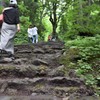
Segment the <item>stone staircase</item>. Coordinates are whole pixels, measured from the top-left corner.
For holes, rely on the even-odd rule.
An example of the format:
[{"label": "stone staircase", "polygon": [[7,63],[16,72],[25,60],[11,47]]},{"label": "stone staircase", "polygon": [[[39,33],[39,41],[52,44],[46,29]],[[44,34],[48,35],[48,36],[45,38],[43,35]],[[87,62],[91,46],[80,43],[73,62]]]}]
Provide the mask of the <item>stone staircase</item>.
[{"label": "stone staircase", "polygon": [[[15,48],[15,58],[17,58],[13,61],[7,60],[0,61],[0,100],[85,100],[83,99],[71,99],[72,97],[76,97],[78,96],[80,98],[82,94],[85,95],[93,95],[93,93],[92,89],[87,89],[87,88],[84,83],[84,80],[81,79],[77,77],[74,77],[70,78],[69,76],[65,76],[62,70],[64,67],[64,65],[60,64],[59,59],[63,54],[64,50],[64,44],[61,42],[54,42],[50,41],[52,42],[45,42],[47,43],[41,42],[43,43],[34,44],[16,45]],[[100,99],[96,98],[92,100],[98,100]],[[2,54],[5,56],[6,58],[6,54]],[[87,100],[91,100],[89,99],[84,99]]]}]

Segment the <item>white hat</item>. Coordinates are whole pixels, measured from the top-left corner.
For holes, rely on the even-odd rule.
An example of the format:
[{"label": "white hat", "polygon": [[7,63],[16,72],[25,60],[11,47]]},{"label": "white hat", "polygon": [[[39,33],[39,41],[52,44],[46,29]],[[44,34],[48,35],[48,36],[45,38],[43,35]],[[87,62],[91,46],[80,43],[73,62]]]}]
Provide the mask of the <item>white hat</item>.
[{"label": "white hat", "polygon": [[15,0],[10,0],[10,4],[17,4],[17,1]]}]

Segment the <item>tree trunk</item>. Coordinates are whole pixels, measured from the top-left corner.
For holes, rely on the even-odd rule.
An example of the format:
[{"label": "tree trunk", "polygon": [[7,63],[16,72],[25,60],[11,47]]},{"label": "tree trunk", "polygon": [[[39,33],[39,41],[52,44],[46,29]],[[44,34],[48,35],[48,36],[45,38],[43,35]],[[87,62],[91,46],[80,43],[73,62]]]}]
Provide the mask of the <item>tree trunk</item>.
[{"label": "tree trunk", "polygon": [[50,16],[50,20],[52,24],[53,30],[52,34],[53,38],[57,38],[57,34],[56,30],[57,26],[57,17],[56,12],[57,8],[57,4],[55,2],[52,4],[53,8],[53,12],[51,12]]},{"label": "tree trunk", "polygon": [[[83,9],[82,4],[82,0],[79,0],[80,11],[79,14],[80,18],[83,18]],[[79,22],[82,27],[83,25],[83,21],[84,20],[80,19],[80,22]]]}]

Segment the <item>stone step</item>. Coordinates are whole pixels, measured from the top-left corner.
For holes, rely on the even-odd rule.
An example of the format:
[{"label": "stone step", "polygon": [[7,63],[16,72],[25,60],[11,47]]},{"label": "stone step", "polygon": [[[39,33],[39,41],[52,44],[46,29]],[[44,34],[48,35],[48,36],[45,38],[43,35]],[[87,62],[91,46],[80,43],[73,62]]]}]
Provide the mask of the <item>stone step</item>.
[{"label": "stone step", "polygon": [[[4,77],[8,78],[6,77],[10,78],[8,77],[13,78],[11,77],[21,78],[30,77],[28,78],[38,77],[39,76],[40,77],[47,76],[48,72],[49,72],[49,68],[47,66],[43,65],[38,66],[30,65],[21,65],[7,64],[0,64],[0,77],[1,77],[5,78]],[[18,64],[18,61],[17,62]],[[20,61],[19,62],[20,64]]]},{"label": "stone step", "polygon": [[68,97],[62,98],[50,95],[40,95],[36,96],[0,96],[0,100],[100,100],[100,97],[91,96],[87,96],[83,97],[85,96],[78,97],[75,97],[71,98],[73,97]]},{"label": "stone step", "polygon": [[[81,80],[77,79],[71,79],[63,77],[59,77],[49,78],[51,77],[46,78],[42,77],[44,78],[35,78],[31,79],[27,78],[21,79],[17,78],[7,79],[9,78],[4,79],[0,79],[0,91],[1,95],[3,93],[11,95],[20,95],[18,94],[23,95],[23,94],[26,95],[31,95],[33,93],[51,94],[53,94],[53,91],[55,91],[55,94],[60,95],[64,95],[62,94],[66,92],[64,91],[68,92],[69,90],[69,92],[73,90],[73,91],[77,91],[76,90],[80,92],[79,88],[83,86],[81,85],[85,86],[84,85]],[[84,94],[86,92],[87,94],[87,90],[86,89],[85,91],[83,87],[82,90]]]},{"label": "stone step", "polygon": [[78,87],[82,85],[84,85],[84,84],[83,80],[77,78],[73,78],[61,77],[52,77],[54,78],[46,77],[38,77],[36,78],[30,78],[32,79],[28,78],[6,78],[4,79],[0,78],[0,83],[2,86],[2,83],[7,83],[9,85],[15,84],[16,85],[24,85],[22,86],[26,85],[29,86],[27,85],[32,86],[37,84],[41,84],[41,83],[45,85],[46,84],[53,86],[56,86],[54,85],[64,87],[64,86],[69,87],[73,86],[74,87]]},{"label": "stone step", "polygon": [[62,98],[59,98],[55,96],[49,95],[40,95],[36,96],[0,96],[0,100],[62,100]]},{"label": "stone step", "polygon": [[[62,70],[64,67],[65,66],[61,66],[51,69],[53,68],[49,68],[46,64],[48,63],[38,60],[32,63],[38,64],[41,63],[45,65],[41,65],[41,64],[37,66],[35,65],[27,65],[23,64],[21,65],[17,64],[20,63],[20,59],[16,61],[15,64],[10,64],[12,63],[8,64],[0,64],[0,77],[7,77],[5,78],[9,77],[7,78],[11,77],[10,78],[14,77],[18,78],[22,78],[29,77],[27,78],[40,77],[51,77],[60,76],[64,76],[64,74]],[[23,61],[25,60],[24,58]]]}]

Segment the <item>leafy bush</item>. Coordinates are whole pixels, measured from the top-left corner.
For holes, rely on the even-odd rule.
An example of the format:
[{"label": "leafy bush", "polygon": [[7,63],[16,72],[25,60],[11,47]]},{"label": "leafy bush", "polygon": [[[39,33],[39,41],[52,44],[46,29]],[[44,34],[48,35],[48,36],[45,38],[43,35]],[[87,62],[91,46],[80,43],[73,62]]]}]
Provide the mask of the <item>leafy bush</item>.
[{"label": "leafy bush", "polygon": [[27,31],[28,27],[30,24],[29,17],[22,16],[20,17],[21,23],[21,31],[20,32],[16,34],[15,39],[15,44],[20,44],[29,42],[28,41],[28,35]]},{"label": "leafy bush", "polygon": [[99,79],[100,73],[100,35],[96,35],[95,37],[79,37],[78,35],[77,39],[73,40],[67,42],[66,44],[67,48],[69,45],[70,49],[72,47],[79,49],[79,53],[78,54],[80,58],[81,59],[77,60],[76,69],[77,74],[82,77],[86,80],[86,84],[89,85],[93,86],[98,84],[97,81],[98,77]]}]

